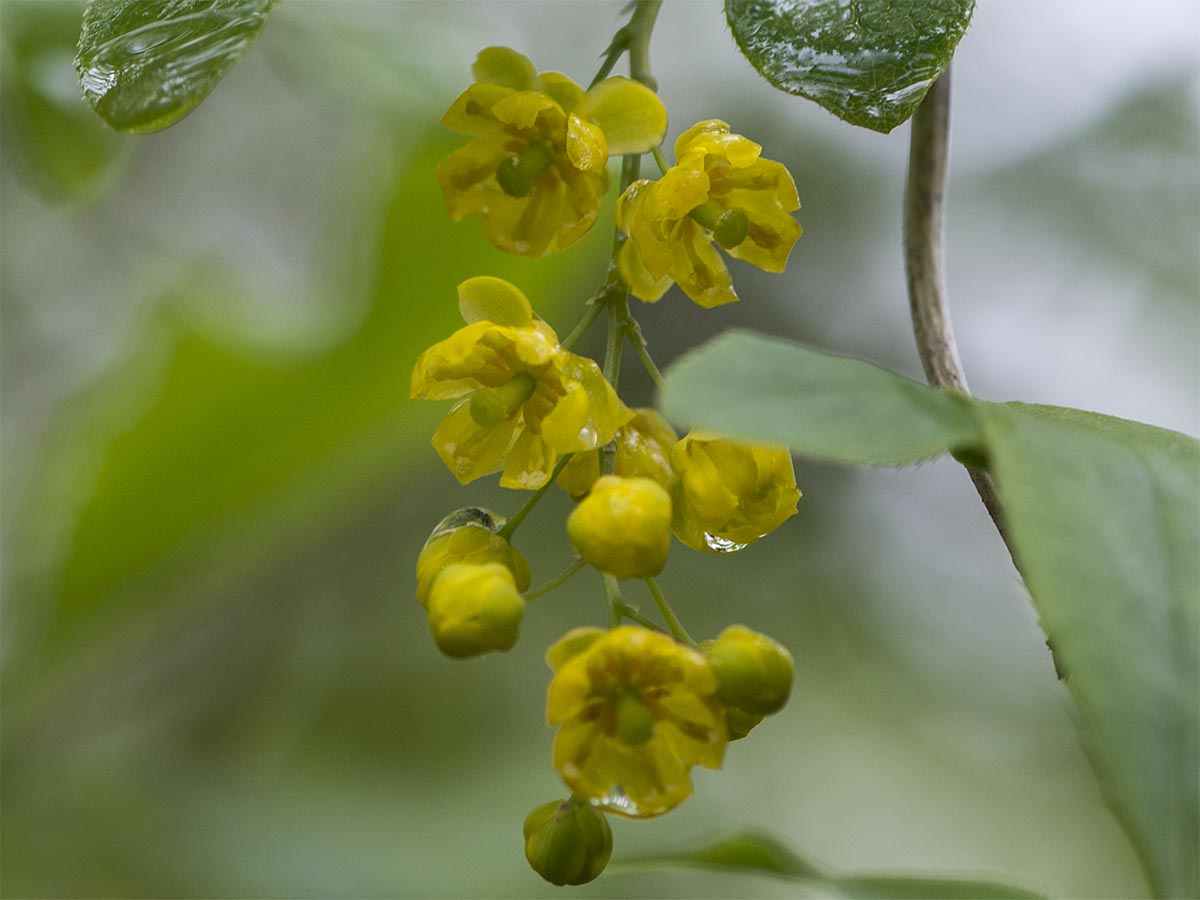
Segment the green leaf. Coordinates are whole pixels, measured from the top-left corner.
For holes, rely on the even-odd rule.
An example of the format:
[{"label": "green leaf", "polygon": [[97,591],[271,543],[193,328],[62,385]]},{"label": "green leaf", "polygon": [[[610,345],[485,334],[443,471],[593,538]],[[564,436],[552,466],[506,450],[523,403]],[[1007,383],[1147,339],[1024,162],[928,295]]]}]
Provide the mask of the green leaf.
[{"label": "green leaf", "polygon": [[934,81],[945,71],[974,11],[974,0],[907,0],[901,4],[891,0],[725,0],[726,15],[734,37],[743,54],[770,83],[784,91],[809,98],[848,123],[887,133],[910,117]]},{"label": "green leaf", "polygon": [[1112,805],[1140,852],[1157,897],[1200,896],[1197,766],[1200,759],[1200,652],[1200,444],[1180,434],[1105,416],[1048,407],[978,404],[1017,560],[1079,710],[1090,757]]},{"label": "green leaf", "polygon": [[670,367],[660,402],[668,417],[693,425],[744,436],[785,442],[797,453],[819,459],[876,465],[903,465],[919,462],[949,450],[970,447],[978,440],[978,427],[963,397],[929,388],[860,360],[833,355],[778,339],[733,330],[689,354]]},{"label": "green leaf", "polygon": [[828,355],[772,339],[736,334],[718,339],[671,368],[662,400],[668,413],[691,425],[786,441],[800,454],[853,463],[896,464],[947,450],[987,463],[997,484],[1016,558],[1068,686],[1078,702],[1085,744],[1104,791],[1143,860],[1156,896],[1198,896],[1200,706],[1200,444],[1184,435],[1110,417],[1061,408],[987,403],[929,389],[863,362]]},{"label": "green leaf", "polygon": [[805,882],[812,886],[849,898],[858,898],[862,900],[920,898],[927,900],[960,900],[965,897],[980,900],[999,900],[1003,898],[1037,898],[1043,895],[1024,889],[989,881],[904,874],[882,874],[866,876],[835,874],[802,855],[773,836],[756,830],[744,830],[685,853],[615,861],[609,868],[612,873],[674,866],[744,871]]},{"label": "green leaf", "polygon": [[242,58],[261,31],[272,9],[280,0],[91,0],[84,13],[76,63],[80,85],[96,112],[119,132],[143,133],[161,130],[180,120],[205,98],[220,78]]}]

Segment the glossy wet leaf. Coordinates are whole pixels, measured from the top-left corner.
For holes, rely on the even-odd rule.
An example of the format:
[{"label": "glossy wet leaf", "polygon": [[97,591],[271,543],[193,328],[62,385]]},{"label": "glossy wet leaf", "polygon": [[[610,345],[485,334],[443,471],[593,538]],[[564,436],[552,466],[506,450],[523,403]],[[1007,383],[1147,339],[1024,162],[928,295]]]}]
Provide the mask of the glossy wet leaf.
[{"label": "glossy wet leaf", "polygon": [[83,92],[98,114],[119,132],[142,133],[156,131],[170,126],[188,114],[210,92],[218,80],[239,61],[259,35],[271,11],[280,0],[92,0],[85,10],[75,66]]},{"label": "glossy wet leaf", "polygon": [[1194,897],[1200,894],[1197,762],[1200,758],[1200,662],[1197,637],[1200,632],[1200,444],[1181,434],[1100,415],[1050,407],[979,404],[1000,495],[1008,518],[1019,564],[1068,686],[1077,701],[1090,757],[1111,803],[1144,860],[1157,897]]},{"label": "glossy wet leaf", "polygon": [[975,442],[979,429],[961,397],[932,389],[861,360],[833,355],[778,339],[734,330],[712,341],[671,366],[660,402],[668,416],[686,424],[787,443],[798,454],[827,460],[878,465],[911,464]]},{"label": "glossy wet leaf", "polygon": [[768,81],[782,90],[811,99],[847,122],[886,133],[909,118],[934,81],[948,65],[972,15],[975,0],[909,0],[899,3],[888,0],[726,0],[726,15],[734,37],[746,58]]},{"label": "glossy wet leaf", "polygon": [[758,831],[746,830],[724,837],[689,852],[614,862],[609,871],[648,869],[667,867],[697,867],[706,869],[744,871],[805,882],[811,886],[843,897],[861,900],[905,900],[909,898],[931,900],[960,900],[967,897],[977,900],[1000,900],[1004,898],[1037,898],[1043,896],[1025,889],[990,881],[957,877],[941,878],[935,875],[893,874],[863,875],[837,874],[805,857],[775,837]]}]

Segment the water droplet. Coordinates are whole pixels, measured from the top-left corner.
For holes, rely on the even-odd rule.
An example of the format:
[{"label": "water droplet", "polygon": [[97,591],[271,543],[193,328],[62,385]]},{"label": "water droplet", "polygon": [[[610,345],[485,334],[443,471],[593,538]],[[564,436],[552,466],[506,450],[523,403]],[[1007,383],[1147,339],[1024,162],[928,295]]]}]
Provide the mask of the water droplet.
[{"label": "water droplet", "polygon": [[721,553],[729,553],[738,551],[745,548],[748,544],[735,542],[731,540],[706,532],[705,531],[704,536],[705,544],[712,550]]}]

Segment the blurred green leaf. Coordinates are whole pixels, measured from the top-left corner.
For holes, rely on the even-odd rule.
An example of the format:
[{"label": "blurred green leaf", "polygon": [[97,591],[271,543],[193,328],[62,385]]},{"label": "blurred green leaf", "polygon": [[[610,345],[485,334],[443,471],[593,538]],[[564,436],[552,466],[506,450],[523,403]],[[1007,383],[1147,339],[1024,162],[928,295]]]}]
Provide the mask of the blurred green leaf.
[{"label": "blurred green leaf", "polygon": [[[423,349],[462,326],[456,300],[456,284],[483,271],[512,279],[530,296],[540,314],[588,276],[571,274],[596,260],[587,250],[532,262],[501,253],[485,243],[471,223],[449,222],[432,171],[446,147],[440,142],[420,153],[392,193],[381,233],[365,238],[378,245],[377,278],[366,314],[356,332],[334,346],[288,352],[268,347],[243,346],[175,321],[157,322],[142,342],[140,358],[98,388],[93,409],[78,418],[104,422],[127,421],[115,434],[102,435],[82,467],[89,472],[85,500],[75,516],[54,603],[59,628],[72,629],[97,611],[119,605],[118,593],[136,578],[159,576],[199,559],[227,560],[230,553],[259,552],[301,525],[297,517],[319,520],[327,510],[366,501],[367,486],[402,469],[407,452],[433,454],[427,442],[442,405],[409,400],[409,380],[415,359]],[[51,486],[70,478],[50,460],[43,479]],[[601,249],[595,238],[586,246]]]},{"label": "blurred green leaf", "polygon": [[803,856],[773,836],[759,831],[745,830],[717,840],[698,849],[680,854],[615,861],[609,868],[613,871],[649,869],[674,866],[747,871],[801,881],[848,898],[871,900],[922,898],[929,900],[960,900],[965,897],[980,900],[1000,900],[1004,898],[1037,898],[1043,895],[1007,885],[982,880],[899,874],[864,876],[837,875]]},{"label": "blurred green leaf", "polygon": [[1112,804],[1141,854],[1157,897],[1196,897],[1200,892],[1197,766],[1200,759],[1200,651],[1200,445],[1183,435],[1101,415],[1049,407],[979,404],[997,483],[1023,575],[1081,712],[1083,729],[1093,763]]},{"label": "blurred green leaf", "polygon": [[726,0],[725,13],[734,37],[743,54],[769,82],[784,91],[809,98],[848,123],[887,133],[910,117],[933,82],[945,71],[974,11],[974,0],[912,0],[902,3],[873,0]]},{"label": "blurred green leaf", "polygon": [[881,465],[909,465],[976,441],[979,429],[962,397],[934,390],[863,361],[822,352],[786,341],[733,330],[681,358],[670,368],[660,402],[669,417],[731,433],[785,442],[801,455],[842,462]]},{"label": "blurred green leaf", "polygon": [[277,0],[91,0],[84,13],[76,63],[80,85],[96,112],[116,130],[132,133],[146,133],[164,129],[186,116],[245,53],[258,36]]},{"label": "blurred green leaf", "polygon": [[1200,647],[1200,444],[1186,435],[1071,409],[986,403],[929,389],[866,363],[743,333],[720,337],[670,369],[663,398],[666,411],[691,425],[789,442],[798,453],[854,463],[891,464],[914,461],[967,440],[973,455],[988,459],[999,489],[1016,559],[1082,714],[1081,726],[1103,787],[1145,863],[1158,896],[1194,896],[1200,887],[1197,762],[1200,757]]},{"label": "blurred green leaf", "polygon": [[79,5],[71,2],[7,2],[0,6],[0,32],[4,40],[3,125],[6,146],[10,141],[18,169],[41,194],[54,202],[87,196],[106,183],[118,162],[125,157],[126,142],[97,120],[79,94],[71,62],[79,25]]}]

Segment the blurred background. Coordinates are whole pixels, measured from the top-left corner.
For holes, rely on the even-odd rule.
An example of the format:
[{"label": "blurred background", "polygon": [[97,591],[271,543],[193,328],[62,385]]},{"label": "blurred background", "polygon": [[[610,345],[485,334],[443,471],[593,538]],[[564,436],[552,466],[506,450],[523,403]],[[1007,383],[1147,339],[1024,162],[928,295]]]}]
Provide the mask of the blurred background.
[{"label": "blurred background", "polygon": [[[3,895],[13,897],[555,897],[522,859],[521,822],[530,807],[564,793],[549,763],[543,648],[571,626],[605,622],[600,580],[585,574],[530,607],[517,649],[463,664],[438,655],[413,596],[415,558],[430,528],[452,508],[480,504],[511,513],[523,498],[484,482],[460,488],[428,446],[443,405],[406,399],[415,355],[456,328],[455,284],[483,272],[513,279],[555,327],[569,329],[601,278],[611,218],[570,254],[534,262],[504,257],[479,238],[477,221],[448,222],[431,168],[459,140],[437,123],[483,45],[507,44],[585,84],[621,16],[621,2],[284,2],[250,52],[191,116],[163,133],[134,138],[111,134],[80,100],[72,65],[82,4],[3,0],[2,115],[3,787]],[[974,872],[1026,883],[1059,897],[1138,897],[1146,891],[1135,857],[1102,800],[1023,588],[964,473],[949,460],[901,471],[857,471],[799,461],[800,513],[772,537],[726,559],[676,550],[660,582],[693,633],[708,637],[733,620],[770,633],[793,649],[798,672],[791,705],[729,751],[723,772],[698,771],[695,796],[664,820],[614,823],[616,859],[678,850],[737,825],[759,825],[837,869]],[[978,395],[1070,405],[1199,432],[1197,8],[1187,0],[1079,4],[1070,0],[982,0],[955,62],[948,277],[962,357]],[[703,313],[678,293],[635,310],[660,363],[736,324],[867,358],[919,379],[907,316],[899,239],[907,127],[886,137],[846,126],[812,104],[771,90],[735,51],[716,1],[666,2],[651,47],[674,136],[700,118],[722,117],[792,169],[805,230],[782,277],[731,262],[743,303]],[[606,875],[578,896],[796,897],[802,886],[755,876],[666,871]],[[570,501],[552,492],[518,537],[540,583],[571,559],[562,523]],[[649,384],[630,365],[621,391],[632,402],[652,402]]]}]

